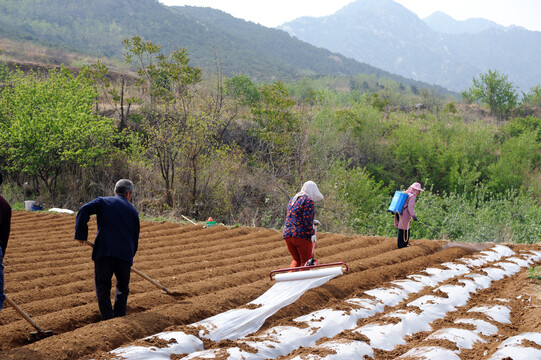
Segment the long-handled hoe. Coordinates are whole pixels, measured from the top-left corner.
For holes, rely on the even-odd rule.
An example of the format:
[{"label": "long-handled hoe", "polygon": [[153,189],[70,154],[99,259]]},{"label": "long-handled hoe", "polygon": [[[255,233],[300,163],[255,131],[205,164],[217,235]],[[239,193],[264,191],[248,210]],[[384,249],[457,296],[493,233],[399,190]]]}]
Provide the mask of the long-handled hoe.
[{"label": "long-handled hoe", "polygon": [[[147,275],[132,266],[131,271],[135,272],[135,273],[151,283],[157,287],[161,289],[167,294],[173,296],[181,296],[185,295],[184,293],[174,292],[171,291],[161,284]],[[91,242],[85,239],[85,243],[92,247],[95,245]]]},{"label": "long-handled hoe", "polygon": [[31,332],[30,337],[32,341],[36,341],[53,335],[53,331],[49,330],[43,331],[39,325],[35,321],[31,319],[29,315],[24,312],[12,299],[5,295],[6,302],[10,305],[28,322],[38,331],[36,332]]}]

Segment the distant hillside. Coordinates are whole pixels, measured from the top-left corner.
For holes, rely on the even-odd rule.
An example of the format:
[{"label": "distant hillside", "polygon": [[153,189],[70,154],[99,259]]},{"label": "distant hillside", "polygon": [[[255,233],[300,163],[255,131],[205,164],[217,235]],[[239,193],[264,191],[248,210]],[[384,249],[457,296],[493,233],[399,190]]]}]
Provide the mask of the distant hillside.
[{"label": "distant hillside", "polygon": [[469,87],[473,77],[492,69],[508,75],[511,82],[523,90],[527,90],[541,83],[541,51],[541,32],[528,31],[522,28],[494,26],[489,22],[478,19],[461,23],[437,14],[432,20],[441,20],[440,28],[453,33],[445,34],[434,30],[409,10],[392,0],[356,0],[332,15],[318,18],[303,17],[284,24],[280,28],[300,39],[399,75],[421,81],[437,84],[456,91],[461,91]]},{"label": "distant hillside", "polygon": [[496,69],[509,76],[510,81],[524,91],[528,91],[533,87],[541,84],[541,51],[541,32],[528,31],[520,27],[503,28],[494,28],[475,34],[453,34],[445,35],[445,42],[451,53],[455,54],[468,63],[475,64],[484,72],[490,69]]},{"label": "distant hillside", "polygon": [[207,39],[203,41],[199,38],[191,44],[186,44],[187,49],[197,49],[208,54],[201,54],[200,58],[205,60],[208,66],[212,65],[216,55],[229,73],[246,73],[253,76],[264,74],[268,77],[276,77],[306,75],[351,75],[363,73],[392,76],[389,73],[338,54],[334,54],[327,50],[319,48],[294,38],[285,32],[280,30],[267,28],[263,26],[236,18],[224,12],[208,8],[184,6],[185,7],[170,7],[175,13],[204,27]]},{"label": "distant hillside", "polygon": [[472,34],[479,33],[488,29],[496,28],[503,29],[504,27],[492,21],[480,18],[474,18],[461,21],[456,20],[443,12],[437,11],[422,20],[432,29],[435,31],[446,34],[452,34],[467,33]]},{"label": "distant hillside", "polygon": [[62,0],[35,1],[31,0],[1,0],[0,5],[0,37],[22,40],[74,50],[99,57],[122,57],[122,39],[136,35],[161,45],[165,52],[181,47],[187,48],[193,64],[208,71],[215,71],[217,61],[225,76],[242,73],[260,80],[282,79],[286,80],[303,76],[372,74],[392,78],[398,82],[420,88],[427,87],[439,92],[448,93],[446,89],[398,76],[325,49],[316,47],[292,37],[284,31],[273,29],[235,18],[221,11],[196,7],[168,7],[155,0],[88,0],[77,2]]},{"label": "distant hillside", "polygon": [[391,0],[359,0],[348,5],[332,15],[318,18],[304,17],[289,22],[279,27],[302,40],[386,70],[413,79],[441,85],[453,90],[464,90],[464,79],[470,79],[481,70],[477,67],[467,64],[448,52],[444,45],[441,35],[432,30],[414,14],[401,5]]}]

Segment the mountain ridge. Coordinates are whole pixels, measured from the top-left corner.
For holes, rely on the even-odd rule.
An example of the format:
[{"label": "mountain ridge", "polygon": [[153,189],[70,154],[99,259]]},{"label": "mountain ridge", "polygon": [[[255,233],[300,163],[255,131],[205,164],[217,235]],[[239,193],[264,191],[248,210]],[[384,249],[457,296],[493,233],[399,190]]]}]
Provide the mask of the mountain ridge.
[{"label": "mountain ridge", "polygon": [[541,62],[541,54],[532,50],[541,48],[541,32],[533,32],[520,27],[491,26],[487,21],[461,22],[451,20],[451,28],[465,25],[479,29],[480,23],[485,29],[472,33],[458,32],[455,28],[454,33],[448,34],[436,31],[413,13],[394,1],[356,0],[331,15],[315,18],[302,17],[283,24],[279,28],[302,40],[402,76],[416,80],[439,85],[455,91],[466,90],[471,84],[473,77],[492,69],[508,75],[510,80],[520,89],[525,90],[537,85],[541,79],[541,70],[537,64]]},{"label": "mountain ridge", "polygon": [[[350,4],[333,14],[326,17],[294,20],[285,24],[281,28],[302,40],[372,65],[377,64],[384,70],[417,80],[438,84],[454,90],[460,90],[458,84],[448,81],[448,72],[461,73],[466,78],[471,78],[480,71],[476,68],[462,63],[449,54],[442,41],[441,35],[432,30],[414,14],[401,5],[391,0],[380,1],[360,0]],[[418,40],[411,43],[411,37]],[[417,55],[424,54],[423,58]],[[435,74],[432,78],[429,74]],[[454,65],[451,69],[447,68]]]},{"label": "mountain ridge", "polygon": [[292,79],[304,76],[352,76],[363,73],[392,78],[401,83],[430,88],[449,93],[446,89],[406,78],[313,45],[295,38],[282,30],[267,28],[261,25],[235,18],[227,13],[208,8],[194,7],[171,7],[163,5],[156,0],[93,0],[77,3],[61,0],[52,0],[37,2],[30,0],[3,0],[0,4],[0,35],[12,39],[22,39],[46,45],[59,46],[99,57],[103,56],[121,58],[123,50],[122,40],[135,35],[160,45],[165,53],[180,47],[187,48],[192,64],[208,71],[215,71],[218,65],[226,76],[242,73],[251,77],[255,80]]},{"label": "mountain ridge", "polygon": [[472,34],[481,32],[493,28],[498,28],[503,29],[503,26],[489,20],[481,18],[471,18],[460,21],[440,11],[437,11],[422,19],[431,29],[440,33],[449,34],[470,33]]}]

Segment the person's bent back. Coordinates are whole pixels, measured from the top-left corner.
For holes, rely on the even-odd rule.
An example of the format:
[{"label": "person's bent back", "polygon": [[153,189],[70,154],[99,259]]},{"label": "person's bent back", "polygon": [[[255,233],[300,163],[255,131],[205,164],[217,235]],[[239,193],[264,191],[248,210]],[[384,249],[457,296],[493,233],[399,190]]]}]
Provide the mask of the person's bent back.
[{"label": "person's bent back", "polygon": [[[91,258],[94,262],[95,284],[98,304],[103,320],[126,315],[127,300],[129,292],[129,283],[131,266],[138,247],[138,241],[140,229],[139,214],[130,202],[134,191],[132,182],[126,179],[117,181],[115,188],[115,196],[109,197],[99,197],[81,207],[76,217],[75,234],[75,239],[83,243],[88,239],[88,222],[92,214],[97,215],[97,232]],[[112,275],[115,275],[117,281],[114,307],[112,306],[110,296]]]},{"label": "person's bent back", "polygon": [[121,259],[132,264],[138,247],[139,227],[139,217],[137,211],[130,202],[126,199],[125,195],[118,194],[113,197],[99,197],[84,205],[78,212],[76,222],[76,231],[75,238],[79,240],[87,240],[88,234],[88,228],[87,224],[91,215],[96,214],[97,216],[98,231],[95,240],[92,256],[93,261],[98,256],[109,256]]}]

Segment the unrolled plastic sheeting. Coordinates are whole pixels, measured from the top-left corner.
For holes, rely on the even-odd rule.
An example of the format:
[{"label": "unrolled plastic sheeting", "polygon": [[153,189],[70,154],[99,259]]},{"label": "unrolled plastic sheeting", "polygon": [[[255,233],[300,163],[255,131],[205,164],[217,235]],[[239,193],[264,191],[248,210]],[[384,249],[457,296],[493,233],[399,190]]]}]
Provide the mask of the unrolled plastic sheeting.
[{"label": "unrolled plastic sheeting", "polygon": [[475,331],[465,329],[451,328],[445,328],[437,331],[433,333],[426,338],[429,340],[448,340],[454,343],[461,349],[472,349],[474,344],[478,342],[482,343],[485,342],[482,338],[477,335]]},{"label": "unrolled plastic sheeting", "polygon": [[[194,324],[191,326],[202,327],[206,330],[201,330],[199,335],[216,342],[225,339],[235,340],[250,333],[257,331],[263,324],[265,320],[283,307],[292,303],[298,299],[302,294],[311,289],[319,286],[342,273],[342,267],[333,267],[300,272],[281,274],[291,276],[282,279],[261,296],[248,304],[258,306],[257,308],[251,309],[234,309],[217,315]],[[293,276],[299,274],[297,277]]]},{"label": "unrolled plastic sheeting", "polygon": [[505,269],[507,275],[513,275],[517,273],[521,270],[521,266],[515,263],[507,262],[508,261],[504,262],[499,262],[492,265],[497,266],[499,266]]},{"label": "unrolled plastic sheeting", "polygon": [[429,360],[460,360],[462,359],[451,350],[439,347],[422,347],[418,348],[412,349],[396,359],[400,359],[404,358],[406,359]]},{"label": "unrolled plastic sheeting", "polygon": [[483,313],[493,320],[502,323],[511,323],[510,318],[510,308],[500,305],[495,305],[493,306],[487,306],[475,307],[467,311],[470,312],[474,312]]},{"label": "unrolled plastic sheeting", "polygon": [[507,274],[507,273],[504,269],[498,268],[494,268],[490,267],[492,268],[484,268],[483,271],[488,274],[489,277],[495,281],[498,281],[504,278]]},{"label": "unrolled plastic sheeting", "polygon": [[[374,352],[371,346],[366,343],[361,341],[343,340],[334,340],[321,344],[323,345],[319,348],[328,349],[335,352],[335,354],[330,354],[325,357],[325,360],[339,360],[362,359],[367,357],[374,358]],[[312,360],[320,359],[320,357],[316,355],[311,356],[309,355],[295,356],[291,360]]]},{"label": "unrolled plastic sheeting", "polygon": [[473,258],[469,259],[463,259],[462,262],[470,266],[475,267],[483,265],[489,262],[493,262],[498,260],[502,257],[512,256],[515,253],[511,249],[505,246],[501,245],[497,245],[488,250],[483,251],[478,255],[473,256]]},{"label": "unrolled plastic sheeting", "polygon": [[[431,322],[446,315],[449,311],[453,311],[459,306],[464,306],[467,302],[471,293],[475,293],[478,289],[488,287],[493,281],[490,276],[478,274],[473,280],[465,279],[458,280],[464,285],[446,285],[438,287],[437,289],[448,294],[448,298],[441,298],[430,295],[422,297],[408,304],[410,306],[418,306],[422,313],[412,312],[401,310],[387,315],[382,318],[390,317],[402,319],[398,324],[385,324],[373,323],[354,330],[361,333],[369,338],[371,347],[375,349],[391,350],[397,345],[404,343],[404,337],[421,331],[429,331]],[[445,338],[456,343],[459,349],[472,347],[474,342],[483,342],[477,334],[492,335],[498,331],[496,326],[479,319],[464,319],[463,322],[475,325],[476,329],[469,334],[461,333],[462,329],[448,329],[435,333],[434,337]],[[456,353],[446,349],[429,347],[422,347],[417,349],[413,349],[408,354],[411,358],[420,359],[459,359]],[[490,306],[475,309],[489,314],[496,321],[507,322],[509,309],[503,306]],[[541,257],[541,252],[532,252],[533,255],[524,254],[527,260],[522,264],[527,266],[533,260],[538,261]],[[442,272],[429,270],[432,276],[442,279],[446,278]],[[514,267],[505,267],[509,272],[508,276],[514,273]],[[383,293],[378,289],[371,294],[378,296]],[[329,356],[318,356],[309,358],[318,359],[329,358]],[[317,344],[318,349],[325,347],[325,343]],[[389,296],[394,299],[395,294]]]},{"label": "unrolled plastic sheeting", "polygon": [[56,208],[52,208],[47,211],[54,212],[70,214],[75,214],[75,212],[74,211],[69,209]]},{"label": "unrolled plastic sheeting", "polygon": [[[332,337],[341,331],[355,328],[358,319],[366,318],[383,311],[386,306],[391,306],[406,299],[409,293],[419,291],[427,284],[435,285],[440,282],[471,271],[470,267],[460,264],[445,263],[446,269],[440,269],[430,268],[423,271],[430,276],[411,276],[419,282],[415,285],[413,280],[396,281],[394,288],[378,288],[365,292],[372,299],[350,299],[345,302],[361,307],[357,310],[354,306],[349,312],[325,309],[294,319],[297,323],[305,325],[301,328],[293,326],[280,326],[272,328],[260,335],[239,341],[255,349],[257,353],[244,353],[235,358],[230,351],[228,360],[249,359],[269,359],[286,355],[300,346],[306,347],[313,346],[316,341],[324,337]],[[419,319],[415,312],[407,312],[403,313],[393,313],[392,316],[404,319],[403,325],[399,330],[396,326],[391,330],[403,333],[409,333],[431,330],[427,320]],[[386,343],[384,338],[394,338],[374,327],[373,339],[378,340],[383,347],[392,346],[393,339]],[[211,358],[217,354],[213,349],[189,355],[186,359],[196,359],[203,356]],[[341,344],[350,349],[353,345],[340,342],[335,342],[333,346]],[[349,359],[338,355],[332,359]],[[462,291],[467,291],[467,287],[459,286]],[[323,342],[318,348],[326,346]],[[378,348],[371,343],[371,348]],[[403,338],[399,339],[403,344]],[[315,356],[314,359],[322,357]]]},{"label": "unrolled plastic sheeting", "polygon": [[541,346],[541,333],[524,333],[510,338],[501,343],[498,347],[498,349],[488,360],[502,360],[506,359],[521,360],[526,360],[541,359],[541,350],[537,348],[520,346],[524,340],[535,342],[539,346]]},{"label": "unrolled plastic sheeting", "polygon": [[[345,329],[353,329],[362,332],[363,327],[356,329],[357,319],[366,318],[383,311],[387,304],[395,303],[397,298],[405,299],[409,293],[418,291],[425,286],[432,286],[458,275],[465,275],[475,267],[515,254],[508,248],[497,245],[490,251],[486,251],[475,259],[474,265],[468,261],[461,261],[469,265],[465,267],[461,264],[446,264],[447,269],[427,269],[428,276],[422,275],[409,276],[405,283],[393,283],[406,292],[396,291],[388,292],[388,299],[380,289],[371,292],[371,298],[348,299],[345,303],[354,305],[349,311],[329,309],[323,309],[292,320],[304,326],[276,326],[258,335],[237,339],[239,343],[255,349],[257,353],[247,352],[238,347],[223,349],[212,349],[194,352],[182,359],[214,359],[218,357],[229,360],[254,359],[269,359],[287,355],[301,346],[306,347],[314,346],[316,342],[324,337],[331,338]],[[461,279],[462,284],[453,289],[447,285],[440,287],[457,301],[431,296],[425,296],[409,303],[407,307],[418,306],[420,311],[398,312],[388,315],[400,318],[401,330],[398,325],[389,330],[394,334],[386,333],[387,337],[402,336],[398,342],[403,342],[403,336],[430,328],[430,323],[435,319],[444,317],[447,312],[454,310],[468,299],[470,293],[490,286],[493,280],[488,274],[471,274],[470,279]],[[344,346],[344,354],[357,348],[361,354],[371,355],[366,343],[359,341],[335,340],[319,343],[316,348],[331,348],[338,353],[333,357],[311,354],[307,359],[349,359],[357,357],[339,356]],[[420,347],[403,354],[415,359],[446,360],[461,359],[456,353],[450,350],[438,347]],[[288,292],[312,280],[278,282],[274,286],[282,292]],[[525,254],[520,257],[520,267],[541,260],[541,252],[531,251],[531,255]],[[491,307],[488,312],[492,318],[505,322],[508,318],[504,307]],[[493,333],[494,327],[475,319],[477,327],[476,333]],[[207,323],[216,336],[220,324],[225,320],[218,315],[218,323]],[[155,359],[155,352],[149,352],[147,357],[127,357],[127,359]],[[251,302],[257,304],[259,300],[272,295],[266,292],[262,297]],[[372,331],[374,337],[378,337],[379,330],[375,326]],[[242,330],[234,331],[236,336],[245,331],[244,326]],[[393,344],[381,342],[386,349]],[[281,288],[282,285],[291,285],[291,288]],[[537,348],[524,351],[539,351]],[[419,284],[409,283],[417,280]],[[541,358],[533,356],[527,359]],[[370,344],[372,349],[378,348]],[[262,311],[262,305],[257,310]]]},{"label": "unrolled plastic sheeting", "polygon": [[508,261],[513,262],[520,266],[521,267],[526,267],[529,265],[528,261],[525,260],[520,258],[514,257],[513,257],[505,259]]},{"label": "unrolled plastic sheeting", "polygon": [[491,286],[492,282],[491,278],[488,278],[490,277],[479,274],[474,274],[468,274],[464,276],[470,278],[478,285],[480,289],[486,289]]},{"label": "unrolled plastic sheeting", "polygon": [[[249,303],[258,307],[251,309],[243,308],[228,311],[191,325],[197,327],[203,327],[199,335],[217,342],[224,339],[229,339],[233,340],[258,330],[267,318],[282,308],[294,302],[307,291],[323,284],[342,273],[342,267],[331,267],[302,272],[311,274],[301,279],[277,282],[266,292],[258,298]],[[111,352],[130,360],[141,360],[170,359],[171,354],[191,353],[204,349],[201,340],[194,336],[179,332],[166,332],[149,337],[177,341],[165,348],[132,346],[116,349]]]},{"label": "unrolled plastic sheeting", "polygon": [[400,288],[377,288],[369,291],[365,291],[365,294],[371,296],[380,301],[387,306],[395,306],[406,298],[408,294],[407,290]]},{"label": "unrolled plastic sheeting", "polygon": [[[477,288],[474,282],[469,280],[462,280],[464,286],[460,285],[445,285],[441,286],[436,289],[448,294],[448,297],[440,297],[432,295],[425,295],[409,303],[408,306],[412,307],[416,307],[421,311],[397,312],[387,315],[390,317],[400,318],[401,322],[386,324],[372,323],[354,330],[370,339],[370,345],[374,348],[381,349],[387,351],[393,350],[398,345],[405,344],[405,337],[421,331],[426,331],[430,330],[430,323],[437,319],[443,318],[448,312],[455,311],[457,307],[466,306],[471,294],[476,292]],[[446,332],[432,334],[440,339],[451,340],[452,337],[460,348],[471,348],[473,342],[482,341],[473,331],[469,337],[459,332],[463,330],[447,329]],[[505,312],[505,307],[496,306],[489,309],[479,309],[484,312],[490,311],[492,317],[505,322],[506,318],[500,314]]]},{"label": "unrolled plastic sheeting", "polygon": [[119,355],[126,359],[135,360],[165,359],[170,360],[173,353],[179,354],[186,353],[192,353],[204,349],[203,342],[198,338],[192,335],[188,335],[181,332],[165,332],[145,338],[142,340],[154,338],[161,339],[169,342],[174,339],[175,343],[165,348],[157,347],[153,346],[149,347],[137,346],[129,346],[111,351],[114,355]]},{"label": "unrolled plastic sheeting", "polygon": [[[331,338],[336,334],[346,329],[355,329],[354,331],[364,333],[370,340],[370,346],[374,349],[391,349],[404,342],[404,337],[420,331],[431,330],[430,323],[436,319],[442,318],[450,311],[455,311],[457,306],[462,306],[469,298],[471,293],[490,285],[493,280],[487,275],[479,275],[473,280],[465,279],[461,281],[464,285],[442,286],[438,289],[448,293],[451,299],[428,295],[410,303],[409,306],[418,306],[422,312],[410,311],[396,312],[388,315],[401,319],[400,323],[383,325],[376,323],[356,329],[355,325],[358,319],[368,317],[383,310],[389,304],[394,304],[398,298],[406,299],[409,291],[417,291],[425,285],[433,286],[458,275],[464,275],[472,271],[471,267],[460,264],[446,263],[447,270],[430,268],[423,271],[430,276],[414,275],[408,278],[420,281],[420,285],[407,284],[407,286],[393,285],[402,287],[403,293],[396,288],[386,288],[378,288],[365,292],[372,299],[350,299],[345,302],[362,307],[359,309],[352,308],[349,312],[325,309],[294,319],[301,326],[279,326],[271,328],[261,334],[238,340],[239,344],[247,345],[258,352],[249,353],[236,348],[213,350],[207,350],[188,355],[183,360],[201,359],[205,358],[214,359],[218,357],[230,360],[252,360],[271,359],[281,356],[285,356],[299,347],[310,347],[323,337]],[[502,246],[495,246],[496,251],[489,251],[478,257],[479,264],[485,265],[489,259],[493,261],[502,259],[502,254],[513,255],[511,250]],[[456,354],[449,350],[438,348],[430,350],[428,356],[418,359],[460,359]],[[323,356],[315,354],[302,355],[310,360],[329,358],[330,354]],[[529,261],[541,259],[541,252],[527,256]],[[330,340],[336,348],[342,343],[346,348],[353,346],[346,343]],[[351,359],[345,356],[333,355],[332,359]],[[325,348],[325,342],[317,345],[316,349]],[[225,357],[224,350],[229,355]],[[337,354],[343,353],[338,349]]]},{"label": "unrolled plastic sheeting", "polygon": [[486,336],[490,336],[495,334],[498,332],[498,328],[494,325],[493,325],[486,321],[479,319],[459,319],[454,321],[456,322],[454,323],[461,323],[473,325],[476,327],[476,332]]}]

